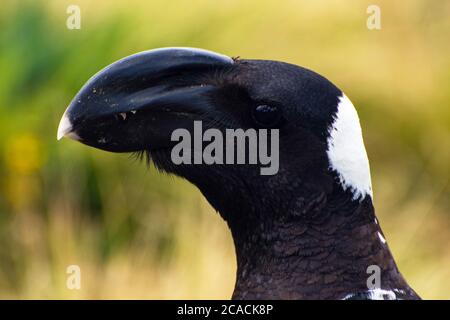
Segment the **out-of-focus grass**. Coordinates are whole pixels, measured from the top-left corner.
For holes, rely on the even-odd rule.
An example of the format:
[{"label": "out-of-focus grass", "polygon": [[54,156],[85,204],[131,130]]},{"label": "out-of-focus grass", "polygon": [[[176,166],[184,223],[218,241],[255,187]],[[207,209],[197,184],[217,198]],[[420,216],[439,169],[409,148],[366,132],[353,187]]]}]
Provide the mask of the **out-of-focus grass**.
[{"label": "out-of-focus grass", "polygon": [[[401,270],[414,288],[425,298],[450,298],[450,237],[449,184],[450,110],[449,1],[418,1],[402,2],[378,1],[382,11],[382,31],[369,31],[366,27],[366,8],[372,2],[312,1],[228,1],[219,3],[205,0],[187,1],[54,1],[6,1],[0,14],[0,298],[228,298],[232,292],[235,264],[231,239],[225,224],[203,199],[197,190],[182,180],[160,174],[124,156],[109,154],[69,141],[56,143],[55,134],[59,118],[72,97],[86,80],[102,67],[126,55],[161,46],[187,46],[202,47],[234,56],[288,61],[311,68],[326,76],[344,90],[358,108],[371,163],[377,213]],[[82,16],[82,30],[69,30],[65,28],[66,9],[69,4],[79,4]],[[66,267],[71,264],[80,265],[82,274],[82,289],[74,292],[66,288]]]}]

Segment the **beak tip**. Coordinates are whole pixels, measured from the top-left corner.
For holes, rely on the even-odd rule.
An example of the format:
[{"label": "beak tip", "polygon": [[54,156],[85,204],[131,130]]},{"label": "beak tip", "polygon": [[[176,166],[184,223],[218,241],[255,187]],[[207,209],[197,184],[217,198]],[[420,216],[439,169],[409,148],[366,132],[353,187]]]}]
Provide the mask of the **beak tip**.
[{"label": "beak tip", "polygon": [[72,131],[73,127],[66,113],[65,112],[63,116],[61,119],[58,127],[57,136],[57,140],[60,140],[67,135],[68,136],[70,135],[68,134]]}]

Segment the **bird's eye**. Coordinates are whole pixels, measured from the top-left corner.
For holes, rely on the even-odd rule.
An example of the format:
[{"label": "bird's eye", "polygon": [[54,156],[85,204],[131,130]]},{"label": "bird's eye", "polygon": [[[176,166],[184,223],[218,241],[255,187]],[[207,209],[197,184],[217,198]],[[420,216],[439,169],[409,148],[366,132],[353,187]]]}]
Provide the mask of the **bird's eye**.
[{"label": "bird's eye", "polygon": [[254,120],[257,124],[262,126],[265,127],[272,127],[276,125],[280,122],[281,118],[281,113],[278,107],[271,105],[262,104],[253,109],[253,113],[252,115]]}]

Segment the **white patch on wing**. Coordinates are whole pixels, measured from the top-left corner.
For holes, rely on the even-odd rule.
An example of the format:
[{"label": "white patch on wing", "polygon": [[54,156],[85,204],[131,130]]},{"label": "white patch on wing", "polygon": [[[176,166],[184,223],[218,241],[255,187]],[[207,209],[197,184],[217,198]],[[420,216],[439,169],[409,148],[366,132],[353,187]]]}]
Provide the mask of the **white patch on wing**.
[{"label": "white patch on wing", "polygon": [[369,297],[369,299],[374,300],[394,300],[396,299],[396,295],[393,291],[389,290],[379,289],[372,289],[368,291]]},{"label": "white patch on wing", "polygon": [[383,236],[380,232],[377,232],[379,238],[382,243],[385,244],[386,242],[385,238]]},{"label": "white patch on wing", "polygon": [[363,140],[359,119],[356,110],[350,101],[344,93],[340,98],[337,111],[334,117],[335,121],[329,130],[328,147],[327,153],[330,163],[330,168],[334,170],[338,175],[342,186],[345,190],[350,189],[353,193],[353,199],[362,199],[367,195],[372,196],[372,190],[369,163]]},{"label": "white patch on wing", "polygon": [[395,292],[399,292],[404,290],[400,290],[394,289],[394,291],[388,290],[378,288],[376,289],[371,289],[365,292],[355,293],[351,293],[345,296],[342,300],[348,300],[353,298],[357,296],[363,295],[369,300],[396,300],[397,298]]},{"label": "white patch on wing", "polygon": [[393,291],[396,293],[398,293],[402,295],[406,294],[404,290],[400,289],[394,289]]}]

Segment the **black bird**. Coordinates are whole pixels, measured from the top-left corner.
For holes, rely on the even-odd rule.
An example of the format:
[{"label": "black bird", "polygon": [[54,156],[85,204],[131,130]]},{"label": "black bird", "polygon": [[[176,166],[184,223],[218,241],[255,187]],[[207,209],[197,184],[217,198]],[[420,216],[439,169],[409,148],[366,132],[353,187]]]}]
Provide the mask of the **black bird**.
[{"label": "black bird", "polygon": [[[113,63],[92,77],[77,94],[64,114],[58,129],[58,139],[66,136],[93,147],[114,152],[138,152],[146,154],[158,168],[186,179],[198,187],[210,203],[226,221],[232,233],[237,257],[237,276],[233,299],[420,299],[400,274],[376,218],[373,205],[369,165],[357,113],[349,99],[333,84],[318,74],[298,66],[276,61],[235,59],[205,50],[189,48],[163,48],[135,54]],[[171,150],[175,143],[171,138],[171,132],[181,127],[192,133],[195,120],[202,121],[204,128],[231,129],[279,129],[279,172],[273,175],[260,175],[260,165],[190,164],[174,164],[171,160]],[[369,280],[378,267],[379,285],[372,286]]]}]

